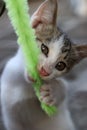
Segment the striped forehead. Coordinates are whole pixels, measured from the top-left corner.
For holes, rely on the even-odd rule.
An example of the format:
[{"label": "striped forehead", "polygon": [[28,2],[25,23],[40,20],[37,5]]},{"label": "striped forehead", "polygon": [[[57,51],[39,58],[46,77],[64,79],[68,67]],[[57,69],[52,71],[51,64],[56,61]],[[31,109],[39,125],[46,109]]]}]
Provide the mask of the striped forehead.
[{"label": "striped forehead", "polygon": [[61,49],[64,45],[64,36],[63,35],[58,38],[60,39],[57,39],[51,42],[49,46],[50,51],[49,54],[49,58],[51,55],[51,60],[54,60],[52,61],[56,60],[56,57],[57,59],[61,52]]}]

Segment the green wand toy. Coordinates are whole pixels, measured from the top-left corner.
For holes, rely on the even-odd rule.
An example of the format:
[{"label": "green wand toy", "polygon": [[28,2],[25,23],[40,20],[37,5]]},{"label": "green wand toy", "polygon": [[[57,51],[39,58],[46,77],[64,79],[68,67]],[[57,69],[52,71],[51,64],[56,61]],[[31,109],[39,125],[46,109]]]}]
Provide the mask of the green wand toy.
[{"label": "green wand toy", "polygon": [[36,95],[41,103],[41,106],[44,111],[50,116],[54,114],[57,110],[58,109],[54,106],[49,106],[40,101],[40,88],[42,84],[42,81],[40,77],[39,76],[38,72],[36,68],[38,62],[39,50],[36,43],[34,34],[34,30],[31,27],[30,22],[30,18],[28,14],[28,5],[27,0],[5,0],[7,9],[8,9],[8,14],[18,37],[18,42],[23,52],[25,60],[27,70],[30,76],[37,81],[34,85],[34,90],[35,88]]}]

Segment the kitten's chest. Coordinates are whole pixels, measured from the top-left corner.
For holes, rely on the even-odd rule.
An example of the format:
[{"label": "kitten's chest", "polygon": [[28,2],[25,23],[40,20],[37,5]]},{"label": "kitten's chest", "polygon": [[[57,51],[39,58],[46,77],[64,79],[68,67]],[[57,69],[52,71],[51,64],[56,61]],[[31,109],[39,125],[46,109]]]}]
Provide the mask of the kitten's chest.
[{"label": "kitten's chest", "polygon": [[57,116],[50,117],[47,115],[46,114],[42,109],[40,103],[37,99],[36,97],[31,97],[33,98],[27,98],[26,100],[22,100],[22,101],[17,103],[15,107],[16,107],[17,111],[16,114],[20,116],[21,114],[21,120],[24,120],[24,124],[25,122],[28,127],[29,122],[30,122],[32,126],[36,129],[41,130],[45,130],[43,129],[48,130],[48,129],[52,130],[56,130],[54,129],[58,128],[58,123],[59,113],[55,115]]},{"label": "kitten's chest", "polygon": [[[43,126],[44,125],[51,124],[49,125],[54,124],[54,119],[56,120],[57,117],[53,117],[51,118],[42,110],[41,105],[36,96],[34,91],[33,86],[32,86],[28,84],[28,86],[19,88],[17,87],[14,91],[13,93],[16,93],[16,97],[13,99],[12,104],[14,101],[13,108],[14,109],[16,109],[16,113],[18,117],[16,118],[19,118],[21,114],[21,120],[24,120],[28,126],[29,122],[31,122],[32,125],[36,125],[34,126],[39,128]],[[15,96],[12,93],[13,97]]]}]

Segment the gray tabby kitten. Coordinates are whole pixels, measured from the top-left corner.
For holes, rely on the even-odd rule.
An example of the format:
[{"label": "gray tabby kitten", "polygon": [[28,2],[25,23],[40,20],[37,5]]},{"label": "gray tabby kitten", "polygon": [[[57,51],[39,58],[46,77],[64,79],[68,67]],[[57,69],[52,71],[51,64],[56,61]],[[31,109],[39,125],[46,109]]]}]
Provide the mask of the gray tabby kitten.
[{"label": "gray tabby kitten", "polygon": [[86,54],[87,46],[85,45],[80,45],[80,46],[73,44],[67,36],[61,32],[56,23],[58,6],[57,5],[57,0],[46,0],[46,1],[42,3],[42,4],[33,15],[31,19],[32,26],[35,30],[36,38],[38,46],[39,47],[41,51],[39,61],[37,68],[40,75],[44,82],[44,84],[41,88],[40,92],[41,96],[41,100],[45,103],[49,105],[56,105],[58,108],[58,113],[52,117],[48,117],[41,108],[38,100],[33,89],[31,80],[35,81],[28,75],[27,74],[25,69],[25,65],[22,53],[20,47],[17,53],[7,64],[2,75],[1,82],[1,99],[2,111],[3,119],[5,126],[7,130],[75,130],[75,128],[69,113],[67,106],[67,102],[66,87],[64,83],[64,80],[62,80],[62,75],[63,75],[69,71],[76,64],[81,60],[86,57],[87,57],[87,52]]}]

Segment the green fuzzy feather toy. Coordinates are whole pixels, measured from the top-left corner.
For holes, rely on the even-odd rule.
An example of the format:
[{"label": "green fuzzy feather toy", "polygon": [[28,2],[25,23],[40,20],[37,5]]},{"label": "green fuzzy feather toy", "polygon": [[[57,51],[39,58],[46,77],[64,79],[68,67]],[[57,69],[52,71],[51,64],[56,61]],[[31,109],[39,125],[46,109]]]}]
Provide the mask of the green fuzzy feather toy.
[{"label": "green fuzzy feather toy", "polygon": [[38,62],[39,50],[36,43],[35,38],[34,31],[31,26],[30,22],[30,18],[28,12],[28,5],[27,0],[5,0],[6,6],[8,10],[8,14],[18,37],[18,42],[23,52],[25,60],[27,70],[30,76],[38,82],[35,82],[34,85],[34,89],[36,93],[36,95],[41,103],[41,106],[44,111],[50,116],[56,113],[57,109],[55,106],[49,106],[40,101],[40,88],[42,85],[43,84],[41,79],[38,73],[37,68],[37,66],[36,68]]}]

